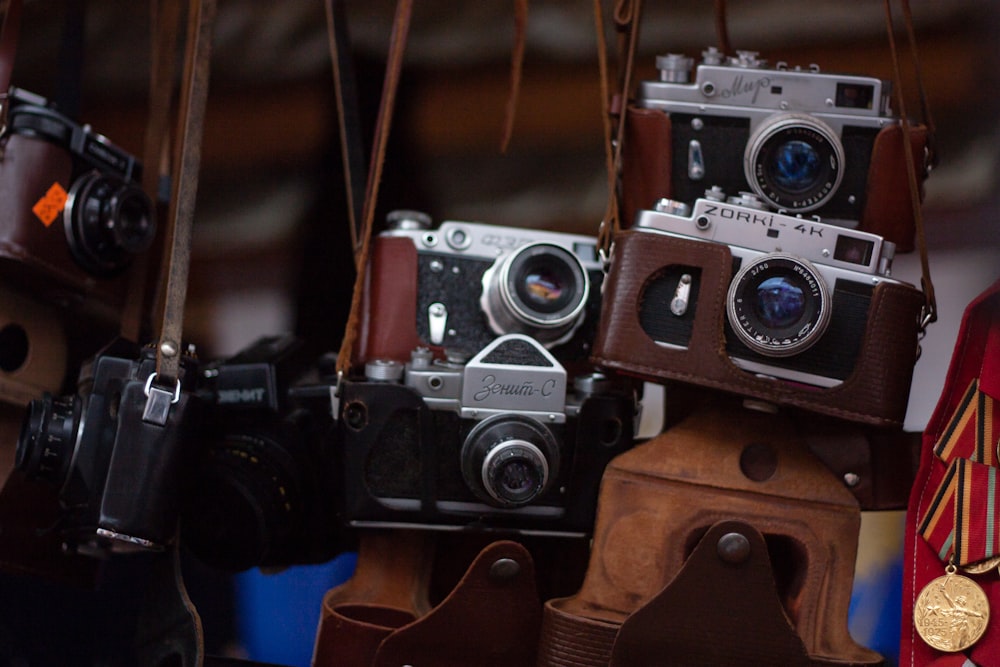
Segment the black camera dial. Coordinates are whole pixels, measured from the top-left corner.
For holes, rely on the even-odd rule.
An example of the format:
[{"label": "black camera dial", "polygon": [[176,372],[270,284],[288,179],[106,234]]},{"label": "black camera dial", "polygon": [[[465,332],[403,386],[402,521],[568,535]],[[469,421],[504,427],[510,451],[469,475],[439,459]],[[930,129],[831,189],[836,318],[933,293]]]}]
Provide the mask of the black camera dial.
[{"label": "black camera dial", "polygon": [[475,426],[466,438],[461,453],[462,472],[467,485],[479,498],[492,505],[502,507],[516,507],[526,505],[537,499],[547,488],[558,471],[558,445],[552,432],[538,421],[522,415],[497,415],[486,419]]},{"label": "black camera dial", "polygon": [[818,209],[828,202],[836,193],[843,177],[845,154],[840,139],[834,130],[821,120],[807,114],[785,113],[768,118],[753,133],[748,140],[744,155],[744,170],[747,181],[759,196],[774,207],[798,213]]},{"label": "black camera dial", "polygon": [[544,242],[528,243],[499,261],[484,274],[482,307],[495,334],[522,333],[531,335],[545,345],[559,344],[569,338],[582,321],[590,290],[589,277],[580,259],[573,253],[560,246]]},{"label": "black camera dial", "polygon": [[132,255],[146,250],[152,243],[156,229],[153,208],[150,200],[143,190],[132,182],[94,170],[80,177],[71,186],[64,212],[64,218],[68,242],[74,257],[86,270],[97,275],[110,275],[124,269],[130,262]]},{"label": "black camera dial", "polygon": [[780,253],[771,253],[749,262],[738,271],[731,282],[727,297],[727,313],[730,325],[744,344],[752,350],[771,357],[782,357],[795,355],[809,348],[821,338],[830,320],[831,305],[829,289],[819,272],[807,261],[794,256]]}]

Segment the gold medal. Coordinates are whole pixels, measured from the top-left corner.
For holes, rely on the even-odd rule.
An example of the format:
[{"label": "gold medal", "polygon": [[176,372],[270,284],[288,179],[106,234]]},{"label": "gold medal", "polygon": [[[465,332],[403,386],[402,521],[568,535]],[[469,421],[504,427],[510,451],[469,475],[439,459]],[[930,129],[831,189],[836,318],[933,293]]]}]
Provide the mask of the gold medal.
[{"label": "gold medal", "polygon": [[913,616],[915,628],[923,640],[932,647],[945,652],[961,651],[973,645],[983,635],[989,620],[989,602],[983,590],[972,579],[956,574],[955,564],[949,564],[944,575],[927,584],[916,599]]}]

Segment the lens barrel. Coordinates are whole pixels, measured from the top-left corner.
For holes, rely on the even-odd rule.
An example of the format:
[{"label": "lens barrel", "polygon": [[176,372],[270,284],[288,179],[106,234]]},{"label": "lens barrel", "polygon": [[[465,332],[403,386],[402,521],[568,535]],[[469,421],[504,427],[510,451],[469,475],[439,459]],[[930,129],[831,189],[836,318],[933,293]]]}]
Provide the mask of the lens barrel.
[{"label": "lens barrel", "polygon": [[31,478],[41,479],[61,487],[69,475],[82,425],[83,401],[77,396],[54,397],[46,392],[42,399],[31,400],[22,424],[15,453],[15,467]]},{"label": "lens barrel", "polygon": [[529,504],[542,495],[558,472],[559,458],[557,441],[551,431],[538,421],[521,415],[496,415],[476,424],[465,440],[461,454],[463,476],[467,485],[479,498],[494,506],[512,508]]},{"label": "lens barrel", "polygon": [[153,243],[156,227],[152,204],[141,188],[120,178],[93,171],[79,178],[70,189],[64,215],[67,238],[74,257],[85,269],[96,275],[110,275],[127,267],[133,255],[147,249]]},{"label": "lens barrel", "polygon": [[498,334],[521,333],[531,335],[544,345],[553,345],[567,341],[582,321],[590,292],[589,277],[581,261],[575,254],[560,246],[543,241],[525,245],[500,260],[484,274],[481,305],[494,332]]},{"label": "lens barrel", "polygon": [[760,354],[772,357],[783,357],[795,355],[809,348],[821,338],[829,322],[831,309],[829,289],[818,271],[807,261],[788,254],[773,253],[748,262],[735,275],[730,285],[727,297],[727,314],[729,323],[743,344]]},{"label": "lens barrel", "polygon": [[844,149],[836,132],[824,122],[807,114],[787,113],[776,115],[767,119],[757,127],[748,140],[744,155],[744,170],[746,179],[755,193],[772,206],[798,213],[818,209],[827,203],[836,193],[842,180],[845,161]]}]

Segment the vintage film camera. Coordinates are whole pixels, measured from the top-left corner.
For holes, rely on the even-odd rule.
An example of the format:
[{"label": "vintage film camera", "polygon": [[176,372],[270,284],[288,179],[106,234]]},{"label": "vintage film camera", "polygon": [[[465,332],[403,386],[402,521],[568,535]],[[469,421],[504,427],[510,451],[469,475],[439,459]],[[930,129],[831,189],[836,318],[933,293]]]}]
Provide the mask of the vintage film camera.
[{"label": "vintage film camera", "polygon": [[911,286],[889,277],[894,246],[876,235],[769,211],[749,192],[725,202],[718,187],[689,205],[664,199],[654,209],[640,212],[633,229],[618,236],[608,279],[601,330],[595,345],[594,363],[650,378],[674,378],[871,423],[896,424],[902,422],[918,347],[917,330],[923,294]]},{"label": "vintage film camera", "polygon": [[[692,204],[709,185],[716,184],[728,192],[751,191],[770,207],[791,213],[820,215],[826,222],[890,236],[886,230],[904,228],[910,231],[899,243],[911,243],[913,216],[904,179],[894,187],[879,179],[891,173],[906,179],[899,120],[890,109],[890,83],[876,78],[824,73],[815,64],[806,69],[790,68],[783,62],[772,68],[754,52],[742,51],[729,58],[714,48],[708,48],[690,78],[694,59],[674,53],[657,58],[660,80],[642,81],[637,92],[637,107],[665,112],[670,154],[669,182],[660,183],[656,195]],[[916,155],[923,160],[925,134],[915,137]],[[656,178],[632,171],[626,178]],[[656,199],[638,203],[640,208],[650,208]],[[917,172],[926,174],[925,164]]]},{"label": "vintage film camera", "polygon": [[0,268],[7,282],[55,304],[73,304],[90,295],[98,304],[115,310],[122,303],[127,285],[122,274],[134,255],[150,247],[156,230],[153,205],[140,187],[141,167],[135,158],[89,127],[79,125],[52,107],[43,97],[12,87],[7,95],[7,124],[0,142]]},{"label": "vintage film camera", "polygon": [[603,277],[596,250],[596,239],[588,236],[464,222],[448,221],[431,230],[428,216],[414,211],[397,211],[389,215],[391,228],[376,238],[369,279],[368,300],[360,353],[362,359],[393,359],[405,363],[414,347],[428,346],[471,357],[499,335],[516,332],[530,335],[552,351],[561,362],[586,359],[600,310],[600,287]]},{"label": "vintage film camera", "polygon": [[209,408],[199,440],[199,455],[190,473],[193,480],[182,515],[182,542],[205,563],[221,569],[232,570],[322,562],[339,553],[340,530],[335,520],[333,481],[338,477],[333,462],[331,383],[322,382],[323,377],[335,377],[331,365],[317,364],[307,357],[301,340],[288,336],[265,337],[225,361],[206,364],[201,371],[201,394]]},{"label": "vintage film camera", "polygon": [[340,394],[341,470],[343,489],[342,517],[350,526],[404,526],[417,528],[507,530],[525,534],[583,536],[591,530],[600,478],[608,461],[632,446],[637,403],[632,392],[618,388],[600,373],[576,377],[570,389],[565,368],[538,341],[522,334],[507,334],[495,339],[467,363],[435,360],[429,348],[416,348],[405,365],[394,360],[373,360],[366,365],[366,381],[344,383]]},{"label": "vintage film camera", "polygon": [[181,499],[191,464],[192,445],[199,427],[200,399],[191,391],[195,374],[193,356],[184,357],[182,380],[178,380],[166,415],[147,412],[147,400],[153,388],[156,363],[153,351],[120,339],[111,343],[81,370],[77,394],[61,396],[46,395],[29,403],[17,443],[16,466],[27,478],[56,487],[61,511],[60,522],[52,528],[60,534],[67,549],[101,557],[110,552],[161,549],[175,540]]}]

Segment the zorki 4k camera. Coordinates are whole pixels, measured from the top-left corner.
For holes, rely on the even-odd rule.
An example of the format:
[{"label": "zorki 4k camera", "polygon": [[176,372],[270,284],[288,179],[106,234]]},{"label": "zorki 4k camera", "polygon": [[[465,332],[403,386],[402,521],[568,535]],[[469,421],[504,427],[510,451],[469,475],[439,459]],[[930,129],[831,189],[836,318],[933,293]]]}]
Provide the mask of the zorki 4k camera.
[{"label": "zorki 4k camera", "polygon": [[[873,77],[823,73],[815,64],[806,69],[789,67],[783,62],[772,68],[753,51],[740,51],[732,58],[710,47],[696,67],[692,58],[674,53],[657,58],[660,80],[642,81],[637,92],[637,106],[665,112],[669,118],[671,153],[670,183],[665,183],[657,195],[692,204],[711,183],[728,192],[752,191],[769,207],[786,212],[819,214],[826,222],[876,232],[899,225],[897,218],[907,219],[912,229],[913,214],[906,187],[884,187],[875,181],[878,171],[906,174],[899,121],[890,108],[890,83]],[[649,208],[655,203],[651,200],[640,207]]]},{"label": "zorki 4k camera", "polygon": [[505,530],[526,534],[581,536],[591,531],[600,479],[607,462],[633,444],[636,403],[634,394],[596,373],[578,376],[570,389],[565,368],[536,340],[521,334],[507,334],[494,340],[467,363],[435,360],[430,350],[418,347],[407,364],[392,360],[372,360],[366,366],[366,380],[343,382],[339,397],[343,484],[342,517],[350,526],[407,526],[416,528]]},{"label": "zorki 4k camera", "polygon": [[876,424],[901,422],[915,361],[922,294],[910,285],[889,277],[895,247],[880,236],[770,211],[752,193],[726,199],[716,187],[690,205],[663,199],[654,210],[640,211],[632,230],[619,235],[608,276],[604,318],[595,348],[594,363],[653,379],[679,379]]},{"label": "zorki 4k camera", "polygon": [[391,228],[376,238],[369,278],[365,326],[361,354],[364,360],[379,358],[406,361],[414,347],[427,346],[470,357],[501,334],[520,333],[532,336],[563,361],[586,359],[599,315],[602,273],[596,250],[596,238],[588,236],[448,220],[433,230],[426,214],[399,210],[390,215]]},{"label": "zorki 4k camera", "polygon": [[141,166],[136,158],[91,129],[66,117],[40,96],[12,87],[5,100],[7,121],[0,143],[0,266],[15,281],[55,302],[78,300],[81,294],[97,293],[99,299],[114,308],[121,303],[127,283],[120,276],[135,255],[151,246],[156,228],[152,203],[141,187]]}]

